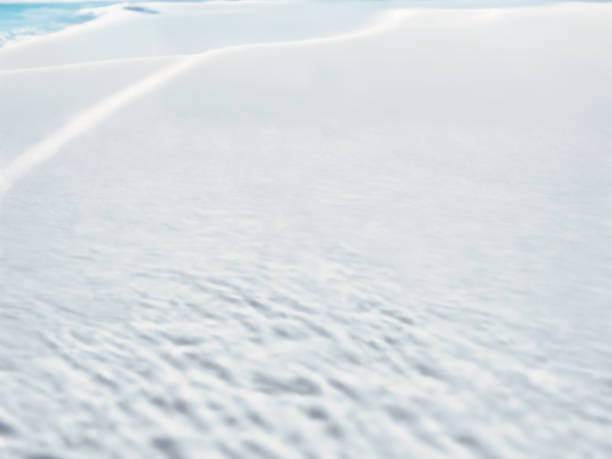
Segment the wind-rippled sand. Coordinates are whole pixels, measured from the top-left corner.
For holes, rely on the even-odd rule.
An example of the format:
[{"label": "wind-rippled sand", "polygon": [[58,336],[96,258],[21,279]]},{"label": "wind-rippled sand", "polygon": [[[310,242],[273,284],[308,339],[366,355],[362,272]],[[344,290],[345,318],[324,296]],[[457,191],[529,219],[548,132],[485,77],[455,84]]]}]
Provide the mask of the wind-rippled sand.
[{"label": "wind-rippled sand", "polygon": [[[121,13],[117,20],[0,52],[0,101],[0,157],[6,191],[0,201],[0,458],[206,458],[609,457],[612,453],[612,341],[610,337],[612,289],[612,155],[612,7],[582,4],[535,8],[482,10],[407,10],[390,22],[377,4],[216,4],[159,6],[160,14]],[[182,54],[234,45],[235,49],[181,65]],[[121,38],[160,34],[158,43],[137,39],[120,48]],[[62,136],[65,125],[81,129]],[[283,46],[243,46],[275,42]],[[107,63],[79,65],[90,59]],[[166,75],[151,85],[152,75]]]}]

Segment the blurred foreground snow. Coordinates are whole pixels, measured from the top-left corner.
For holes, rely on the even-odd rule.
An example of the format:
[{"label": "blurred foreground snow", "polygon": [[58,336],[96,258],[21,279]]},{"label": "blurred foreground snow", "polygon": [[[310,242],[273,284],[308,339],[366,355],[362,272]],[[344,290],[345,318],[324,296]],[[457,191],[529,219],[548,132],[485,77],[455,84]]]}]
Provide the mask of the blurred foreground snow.
[{"label": "blurred foreground snow", "polygon": [[[479,10],[415,10],[399,28],[352,40],[221,54],[194,67],[125,106],[61,147],[54,157],[27,172],[1,199],[0,223],[0,457],[108,458],[311,457],[609,457],[612,453],[612,315],[612,244],[612,6],[579,4],[542,8]],[[200,51],[194,48],[334,35],[334,26],[316,23],[326,5],[203,5],[161,7],[158,15],[134,15],[106,25],[0,52],[0,68],[11,69]],[[0,74],[0,168],[98,103],[175,62],[171,59],[120,62]],[[372,6],[332,5],[338,34],[369,24]],[[155,42],[138,39],[156,30],[176,38]]]}]

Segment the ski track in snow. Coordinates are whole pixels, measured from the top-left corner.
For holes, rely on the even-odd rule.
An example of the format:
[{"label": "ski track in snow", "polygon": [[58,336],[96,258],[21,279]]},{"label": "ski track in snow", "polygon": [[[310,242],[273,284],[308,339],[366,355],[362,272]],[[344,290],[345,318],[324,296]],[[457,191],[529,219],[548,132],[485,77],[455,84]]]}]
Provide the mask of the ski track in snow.
[{"label": "ski track in snow", "polygon": [[[0,176],[0,200],[15,183],[32,169],[57,154],[63,145],[100,123],[124,106],[150,92],[191,68],[214,57],[228,53],[270,48],[317,45],[361,38],[392,29],[400,24],[402,19],[409,13],[403,10],[392,10],[381,13],[381,18],[369,27],[355,32],[329,37],[279,42],[237,45],[208,51],[202,53],[185,56],[180,56],[180,60],[159,71],[139,82],[115,94],[96,104],[66,124],[50,136],[44,139],[24,152],[3,170]],[[148,59],[148,58],[119,59],[120,62]],[[4,73],[31,71],[31,69],[18,69]],[[69,66],[60,66],[61,68],[78,66],[82,64],[74,64]],[[165,56],[151,59],[165,59],[170,56]]]},{"label": "ski track in snow", "polygon": [[[610,317],[603,306],[610,297],[605,138],[580,125],[576,136],[541,124],[533,134],[522,127],[511,112],[498,126],[489,123],[491,97],[496,108],[545,106],[554,128],[563,120],[509,77],[495,44],[478,42],[478,22],[434,17],[432,32],[375,41],[410,14],[402,9],[385,13],[367,29],[324,38],[230,46],[192,54],[86,62],[0,71],[13,76],[154,60],[172,60],[163,68],[93,105],[17,157],[0,175],[0,459],[483,458],[612,456],[612,346],[605,332]],[[438,18],[458,44],[433,40],[427,44],[450,55],[413,52],[403,62],[397,51],[439,33]],[[543,61],[550,42],[527,34],[527,48]],[[444,58],[475,45],[483,56],[462,55],[445,73]],[[492,72],[473,86],[474,68]],[[335,43],[343,46],[329,54],[315,46]],[[471,117],[475,125],[453,125],[458,116]],[[559,144],[580,150],[581,158],[566,153]],[[551,22],[547,16],[532,18],[537,26]],[[517,23],[494,26],[508,34]],[[564,94],[570,78],[552,89]],[[340,43],[370,37],[374,43]],[[248,51],[280,49],[260,55]],[[236,53],[236,59],[214,59]]]}]

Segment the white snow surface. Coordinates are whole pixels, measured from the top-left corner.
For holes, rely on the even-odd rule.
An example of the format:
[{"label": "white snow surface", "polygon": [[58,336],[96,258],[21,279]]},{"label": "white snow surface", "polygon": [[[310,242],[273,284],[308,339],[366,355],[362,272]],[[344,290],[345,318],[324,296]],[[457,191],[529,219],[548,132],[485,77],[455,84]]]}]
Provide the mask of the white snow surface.
[{"label": "white snow surface", "polygon": [[48,459],[101,458],[516,458],[612,457],[612,124],[612,4],[569,4],[522,8],[418,9],[377,2],[213,2],[198,4],[144,4],[158,15],[119,9],[88,25],[0,50],[0,458]]}]

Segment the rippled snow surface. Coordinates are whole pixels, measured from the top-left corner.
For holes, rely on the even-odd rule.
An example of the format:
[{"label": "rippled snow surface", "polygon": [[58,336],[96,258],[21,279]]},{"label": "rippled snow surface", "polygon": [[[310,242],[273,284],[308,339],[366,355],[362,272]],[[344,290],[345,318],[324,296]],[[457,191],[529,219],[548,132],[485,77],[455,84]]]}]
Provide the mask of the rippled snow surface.
[{"label": "rippled snow surface", "polygon": [[[134,103],[65,146],[59,155],[31,172],[2,199],[0,231],[0,458],[207,458],[610,457],[612,453],[612,344],[611,331],[612,271],[612,63],[604,57],[612,41],[612,13],[608,7],[571,7],[526,12],[421,12],[398,30],[363,39],[333,44],[234,53],[202,64]],[[77,70],[82,87],[65,75],[0,76],[0,92],[26,95],[26,87],[45,81],[62,94],[91,92],[102,70]],[[31,134],[1,131],[14,146]]]}]

